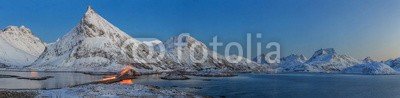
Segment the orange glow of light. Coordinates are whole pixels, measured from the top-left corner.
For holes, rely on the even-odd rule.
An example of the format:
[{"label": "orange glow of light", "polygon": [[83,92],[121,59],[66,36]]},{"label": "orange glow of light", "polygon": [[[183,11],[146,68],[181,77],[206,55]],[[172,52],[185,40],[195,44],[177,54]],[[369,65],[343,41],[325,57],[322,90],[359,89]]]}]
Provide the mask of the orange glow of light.
[{"label": "orange glow of light", "polygon": [[31,77],[39,77],[38,72],[34,71],[33,71],[29,74],[31,74]]},{"label": "orange glow of light", "polygon": [[120,75],[124,75],[125,74],[131,70],[133,69],[133,68],[129,66],[125,66],[120,73]]},{"label": "orange glow of light", "polygon": [[133,84],[133,80],[131,79],[128,79],[120,81],[121,84],[125,85],[129,85]]},{"label": "orange glow of light", "polygon": [[116,79],[116,76],[107,76],[102,79],[104,81],[115,79]]}]

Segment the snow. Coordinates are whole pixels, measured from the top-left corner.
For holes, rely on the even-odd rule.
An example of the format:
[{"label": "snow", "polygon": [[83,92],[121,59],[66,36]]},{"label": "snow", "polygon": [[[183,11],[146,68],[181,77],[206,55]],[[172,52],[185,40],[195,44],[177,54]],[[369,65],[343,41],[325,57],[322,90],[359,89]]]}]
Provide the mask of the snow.
[{"label": "snow", "polygon": [[238,71],[247,72],[245,71],[250,72],[261,72],[276,73],[277,71],[276,69],[271,66],[267,64],[259,64],[251,60],[244,57],[235,55],[231,55],[231,56],[226,57],[227,59],[234,60],[240,60],[236,62],[232,62],[232,66],[234,67],[234,70]]},{"label": "snow", "polygon": [[262,54],[258,56],[253,58],[252,61],[256,62],[260,64],[272,64],[268,62],[264,59],[266,56],[266,54]]},{"label": "snow", "polygon": [[[164,43],[166,50],[167,59],[168,59],[174,63],[176,63],[170,66],[171,69],[181,70],[190,71],[194,71],[206,69],[221,69],[219,68],[230,66],[227,64],[222,64],[224,63],[220,60],[225,60],[220,56],[214,57],[210,55],[214,52],[209,51],[205,44],[188,35],[183,35],[181,40],[185,44],[182,46],[176,46],[175,42],[176,43],[180,42],[179,36],[176,36],[171,38],[165,42]],[[200,60],[203,56],[204,53],[206,56],[204,62],[196,62],[195,58],[196,59]],[[189,48],[194,47],[191,49]]]},{"label": "snow", "polygon": [[[243,59],[239,62],[230,62],[223,56],[211,50],[209,50],[205,44],[197,40],[193,37],[188,35],[179,35],[181,36],[176,36],[171,38],[165,42],[164,43],[167,53],[167,59],[172,63],[169,68],[177,70],[181,70],[191,72],[193,72],[205,70],[218,70],[225,71],[225,70],[237,72],[250,71],[264,71],[267,69],[266,67],[262,68],[262,66],[247,59]],[[180,46],[175,45],[181,41],[184,45]],[[202,61],[201,62],[201,58],[206,58]],[[234,59],[238,57],[233,55]],[[205,55],[204,57],[202,56]]]},{"label": "snow", "polygon": [[348,67],[350,67],[361,63],[357,60],[350,56],[346,55],[341,55],[337,54],[335,50],[332,48],[327,48],[325,49],[321,49],[315,52],[313,56],[306,62],[304,63],[306,64],[316,68],[317,69],[313,71],[328,72],[339,72]]},{"label": "snow", "polygon": [[[0,67],[23,67],[28,66],[29,69],[48,71],[82,71],[105,72],[117,72],[126,66],[131,66],[140,73],[151,73],[168,72],[176,70],[190,72],[206,72],[211,70],[217,72],[268,72],[272,73],[281,72],[319,72],[332,73],[343,72],[343,70],[351,70],[370,69],[373,71],[367,73],[375,74],[382,73],[391,73],[387,66],[392,67],[396,70],[400,71],[400,59],[389,60],[384,63],[378,63],[369,58],[361,62],[348,55],[343,55],[339,54],[332,48],[321,49],[315,52],[309,60],[303,55],[292,54],[281,59],[281,63],[272,64],[262,60],[259,63],[255,62],[265,57],[265,53],[250,60],[240,56],[233,55],[226,57],[219,54],[209,49],[205,44],[191,36],[187,35],[183,35],[172,37],[164,42],[157,40],[148,40],[140,41],[135,39],[110,23],[98,14],[89,6],[88,9],[78,24],[69,32],[64,36],[53,43],[45,44],[39,38],[35,37],[29,29],[23,26],[19,27],[14,26],[10,26],[0,32],[0,50]],[[177,46],[176,43],[183,41],[183,46]],[[203,58],[203,54],[206,55],[204,61],[195,62]],[[166,50],[161,50],[157,47],[163,45]],[[147,58],[147,54],[156,54],[150,58]],[[236,62],[230,62],[231,59],[240,59]],[[155,57],[162,54],[166,55],[163,57]],[[148,49],[154,47],[157,49]]]},{"label": "snow", "polygon": [[[269,69],[253,62],[248,63],[233,64],[227,61],[225,57],[213,51],[209,50],[205,44],[188,35],[182,37],[182,41],[187,45],[182,47],[174,45],[180,41],[180,36],[172,37],[164,43],[158,40],[140,41],[133,38],[113,25],[96,13],[93,9],[89,7],[79,24],[63,37],[56,42],[48,45],[48,47],[44,53],[29,68],[40,70],[54,70],[77,71],[116,71],[120,70],[127,65],[133,66],[135,70],[141,73],[149,73],[166,72],[174,70],[181,70],[189,72],[192,72],[211,69],[220,70],[241,71],[258,71],[269,70]],[[166,51],[147,49],[157,45],[165,45]],[[165,54],[165,57],[160,57],[146,58],[148,53],[159,54]],[[196,59],[202,58],[202,54],[206,54],[204,62],[196,62]],[[182,55],[178,56],[181,51]]]},{"label": "snow", "polygon": [[29,29],[23,26],[19,27],[15,26],[10,26],[0,32],[0,51],[1,49],[0,53],[0,64],[14,68],[19,68],[30,65],[33,61],[34,62],[43,51],[45,49],[45,45],[44,44],[39,38],[35,37]]},{"label": "snow", "polygon": [[[335,49],[331,48],[327,48],[325,49],[321,49],[315,52],[311,58],[309,59],[303,55],[293,54],[283,58],[281,58],[281,62],[277,64],[270,64],[271,66],[277,65],[277,72],[314,72],[333,73],[337,73],[342,71],[342,70],[347,68],[361,63],[361,62],[348,55],[341,55],[337,53],[336,53]],[[259,58],[264,58],[265,56],[266,55],[261,55],[257,57],[252,60],[255,61],[259,60]],[[261,64],[268,64],[268,62],[262,61],[261,60]]]},{"label": "snow", "polygon": [[360,64],[347,68],[343,71],[343,73],[358,74],[376,75],[381,75],[394,74],[398,73],[395,70],[388,65],[380,62],[373,61],[373,60],[369,58],[365,58],[367,59],[364,59],[362,64]]},{"label": "snow", "polygon": [[136,84],[127,85],[116,83],[112,84],[93,84],[75,87],[71,88],[67,88],[52,90],[40,90],[38,91],[39,95],[36,97],[55,97],[68,96],[68,98],[72,98],[91,97],[143,97],[163,97],[184,96],[194,96],[194,95],[176,90],[177,89],[158,89],[155,87]]},{"label": "snow", "polygon": [[397,71],[400,71],[400,58],[397,58],[397,59],[384,61],[386,62],[384,63],[390,66]]},{"label": "snow", "polygon": [[309,67],[303,64],[308,60],[304,55],[290,54],[292,55],[286,56],[288,57],[281,58],[281,63],[279,64],[279,68],[280,72],[291,72],[304,71],[308,71],[306,70],[310,68]]},{"label": "snow", "polygon": [[165,68],[151,68],[154,67],[162,67],[159,61],[156,66],[148,59],[142,56],[151,51],[146,50],[147,47],[141,46],[141,42],[134,39],[130,36],[113,25],[96,13],[90,6],[87,11],[84,15],[81,21],[68,33],[64,37],[60,39],[56,42],[48,45],[48,47],[40,57],[29,67],[33,69],[44,70],[55,70],[78,71],[117,71],[129,64],[140,64],[140,66],[147,66],[145,71],[151,70],[156,71],[160,71],[160,69],[167,69]]},{"label": "snow", "polygon": [[149,41],[140,41],[143,43],[147,45],[150,45],[154,46],[162,43],[162,41],[158,40],[151,40]]}]

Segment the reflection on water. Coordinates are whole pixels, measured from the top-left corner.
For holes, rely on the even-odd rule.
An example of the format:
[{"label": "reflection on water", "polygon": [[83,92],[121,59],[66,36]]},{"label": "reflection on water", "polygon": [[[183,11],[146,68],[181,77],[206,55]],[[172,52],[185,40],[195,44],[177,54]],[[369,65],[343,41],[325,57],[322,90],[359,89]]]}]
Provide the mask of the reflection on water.
[{"label": "reflection on water", "polygon": [[28,77],[49,76],[55,76],[52,78],[50,78],[46,80],[40,80],[42,81],[34,80],[19,79],[13,78],[0,78],[0,89],[49,89],[66,87],[75,85],[80,84],[91,82],[102,79],[102,76],[88,75],[80,73],[59,72],[18,72],[4,71],[0,71],[1,76],[2,75],[15,75],[24,77]]},{"label": "reflection on water", "polygon": [[[202,88],[191,91],[192,93],[216,97],[224,96],[229,98],[232,97],[242,97],[246,98],[250,97],[257,98],[273,97],[278,98],[332,98],[330,97],[340,98],[400,98],[400,75],[354,75],[332,74],[276,74],[272,75],[262,74],[240,74],[239,76],[235,77],[213,78],[215,77],[190,77],[190,80],[164,80],[151,76],[144,76],[139,79],[136,79],[135,83],[149,85],[154,85],[162,87],[171,87]],[[185,88],[184,91],[188,91]]]},{"label": "reflection on water", "polygon": [[[149,85],[153,85],[161,87],[179,87],[176,89],[184,89],[184,91],[202,95],[217,97],[225,96],[226,97],[285,97],[306,98],[347,97],[354,97],[361,98],[368,97],[381,98],[400,97],[400,75],[354,75],[332,74],[275,74],[271,75],[265,74],[240,74],[239,76],[233,77],[196,77],[190,76],[191,80],[165,80],[159,79],[159,75],[141,76],[137,79],[132,80],[132,79],[125,80],[118,82],[121,84],[128,85],[134,83]],[[14,72],[0,71],[0,74],[5,75],[15,75],[24,77],[47,76],[54,76],[54,78],[50,78],[42,81],[10,78],[0,78],[0,89],[39,89],[44,88],[49,89],[54,88],[58,88],[95,81],[96,80],[107,79],[102,76],[86,75],[87,74],[62,72],[57,73],[47,72]],[[114,75],[107,78],[115,77]],[[193,88],[189,90],[186,88]]]},{"label": "reflection on water", "polygon": [[133,79],[128,79],[120,81],[121,84],[125,85],[129,85],[133,84]]},{"label": "reflection on water", "polygon": [[31,77],[39,77],[38,72],[34,71],[31,72]]},{"label": "reflection on water", "polygon": [[116,75],[107,75],[109,76],[104,76],[104,78],[102,78],[102,81],[106,81],[116,79]]}]

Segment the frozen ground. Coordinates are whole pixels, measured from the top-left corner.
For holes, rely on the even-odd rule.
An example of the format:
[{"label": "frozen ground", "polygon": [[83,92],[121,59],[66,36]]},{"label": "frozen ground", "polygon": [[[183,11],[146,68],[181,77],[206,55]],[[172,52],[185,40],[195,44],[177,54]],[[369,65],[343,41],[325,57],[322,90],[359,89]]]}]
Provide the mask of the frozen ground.
[{"label": "frozen ground", "polygon": [[153,86],[149,86],[136,84],[127,84],[115,83],[113,84],[93,84],[75,87],[50,90],[30,90],[8,91],[0,91],[1,96],[0,97],[34,97],[41,98],[45,97],[58,98],[71,98],[94,97],[147,97],[159,97],[163,98],[168,97],[166,98],[173,97],[202,97],[195,95],[191,94],[176,90],[177,89],[170,89],[172,88],[165,89]]}]

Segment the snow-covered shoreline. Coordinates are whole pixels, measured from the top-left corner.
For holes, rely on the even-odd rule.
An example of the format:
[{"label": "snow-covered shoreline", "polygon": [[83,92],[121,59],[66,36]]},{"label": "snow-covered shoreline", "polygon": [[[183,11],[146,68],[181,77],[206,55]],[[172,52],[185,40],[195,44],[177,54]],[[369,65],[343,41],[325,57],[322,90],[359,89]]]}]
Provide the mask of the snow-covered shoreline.
[{"label": "snow-covered shoreline", "polygon": [[174,89],[167,89],[154,86],[135,84],[127,85],[116,83],[112,83],[114,84],[93,84],[85,85],[74,87],[70,87],[58,89],[48,90],[0,90],[0,92],[7,94],[9,95],[4,95],[4,97],[19,97],[23,96],[28,97],[34,97],[38,98],[47,97],[57,98],[60,97],[62,98],[68,96],[68,98],[72,98],[93,97],[164,97],[200,97],[202,96],[192,94]]}]

